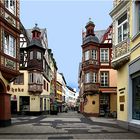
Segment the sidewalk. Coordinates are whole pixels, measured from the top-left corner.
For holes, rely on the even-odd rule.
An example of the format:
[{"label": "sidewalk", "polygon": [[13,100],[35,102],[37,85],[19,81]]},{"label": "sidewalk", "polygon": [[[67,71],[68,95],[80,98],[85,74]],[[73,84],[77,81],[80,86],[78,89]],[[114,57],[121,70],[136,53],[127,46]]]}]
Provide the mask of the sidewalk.
[{"label": "sidewalk", "polygon": [[108,118],[100,117],[89,117],[90,120],[94,122],[97,122],[111,124],[117,124],[117,123],[116,119],[112,118]]}]

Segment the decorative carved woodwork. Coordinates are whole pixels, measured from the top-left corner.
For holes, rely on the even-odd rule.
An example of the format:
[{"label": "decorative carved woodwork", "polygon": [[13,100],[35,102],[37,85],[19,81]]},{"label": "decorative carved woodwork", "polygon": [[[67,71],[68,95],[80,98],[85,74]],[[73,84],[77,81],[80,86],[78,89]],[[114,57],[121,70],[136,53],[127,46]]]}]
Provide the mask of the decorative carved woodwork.
[{"label": "decorative carved woodwork", "polygon": [[[16,0],[16,14],[12,14],[4,5],[4,3],[0,2],[0,34],[0,70],[3,76],[6,80],[11,81],[19,74],[19,42],[20,28],[19,11],[19,2],[20,1]],[[16,47],[15,45],[16,51],[16,56],[15,58],[9,55],[4,52],[4,34],[5,32],[14,37],[16,41]]]},{"label": "decorative carved woodwork", "polygon": [[112,67],[115,69],[119,69],[119,68],[130,60],[130,41],[131,40],[127,39],[117,45],[113,47],[113,54]]},{"label": "decorative carved woodwork", "polygon": [[90,59],[88,60],[83,62],[82,64],[82,68],[85,69],[86,68],[90,68],[91,67],[92,68],[99,69],[99,62],[96,60]]},{"label": "decorative carved woodwork", "polygon": [[88,94],[90,91],[92,95],[92,93],[96,93],[100,90],[99,89],[100,84],[98,83],[85,83],[84,86],[84,93],[86,93],[87,92]]},{"label": "decorative carved woodwork", "polygon": [[34,94],[38,93],[41,94],[43,90],[42,85],[43,84],[38,84],[32,83],[34,84],[28,84],[28,91],[34,93],[32,94],[36,93]]}]

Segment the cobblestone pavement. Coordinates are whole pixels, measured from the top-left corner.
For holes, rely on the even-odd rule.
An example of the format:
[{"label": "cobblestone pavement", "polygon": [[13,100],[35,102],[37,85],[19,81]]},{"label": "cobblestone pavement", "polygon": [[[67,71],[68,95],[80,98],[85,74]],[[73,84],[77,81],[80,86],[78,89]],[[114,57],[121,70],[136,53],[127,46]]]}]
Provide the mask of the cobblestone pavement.
[{"label": "cobblestone pavement", "polygon": [[140,139],[140,134],[137,134],[130,131],[128,131],[117,126],[116,121],[112,119],[108,119],[91,117],[89,118],[82,115],[76,112],[69,111],[68,113],[60,113],[57,115],[51,115],[31,116],[17,116],[12,118],[12,125],[8,127],[0,128],[0,139]]}]

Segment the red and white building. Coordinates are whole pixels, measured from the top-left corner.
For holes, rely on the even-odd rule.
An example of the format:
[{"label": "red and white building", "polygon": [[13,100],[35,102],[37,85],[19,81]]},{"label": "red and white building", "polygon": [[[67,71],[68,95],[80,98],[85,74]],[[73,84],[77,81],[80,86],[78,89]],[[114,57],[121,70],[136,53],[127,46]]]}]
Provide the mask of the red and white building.
[{"label": "red and white building", "polygon": [[107,28],[109,29],[94,32],[95,24],[91,21],[90,21],[86,24],[85,29],[86,27],[86,32],[82,31],[82,62],[80,63],[79,70],[79,81],[78,79],[80,92],[79,94],[80,100],[80,111],[85,114],[87,115],[98,116],[107,116],[111,115],[116,114],[117,108],[117,98],[116,77],[117,79],[116,71],[112,69],[111,63],[112,55],[112,25]]}]

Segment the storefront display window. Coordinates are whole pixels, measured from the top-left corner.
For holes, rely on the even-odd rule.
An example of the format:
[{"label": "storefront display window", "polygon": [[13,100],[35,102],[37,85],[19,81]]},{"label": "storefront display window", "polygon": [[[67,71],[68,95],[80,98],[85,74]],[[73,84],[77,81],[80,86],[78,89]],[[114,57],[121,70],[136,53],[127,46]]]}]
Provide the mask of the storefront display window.
[{"label": "storefront display window", "polygon": [[133,101],[132,108],[132,118],[138,120],[140,120],[140,76],[133,78],[132,81],[132,103]]}]

